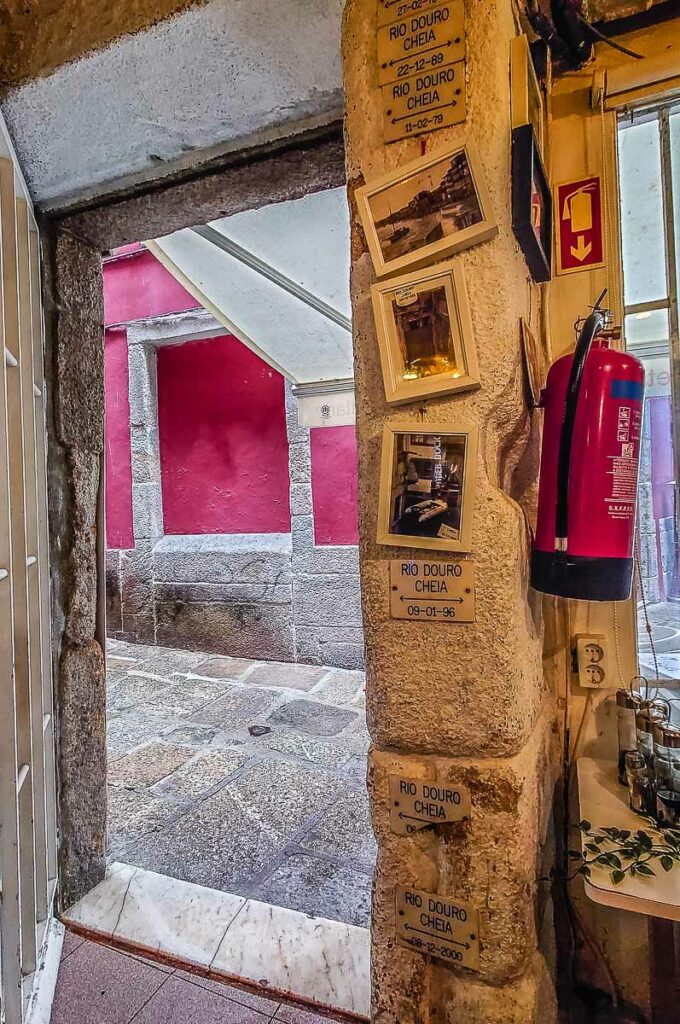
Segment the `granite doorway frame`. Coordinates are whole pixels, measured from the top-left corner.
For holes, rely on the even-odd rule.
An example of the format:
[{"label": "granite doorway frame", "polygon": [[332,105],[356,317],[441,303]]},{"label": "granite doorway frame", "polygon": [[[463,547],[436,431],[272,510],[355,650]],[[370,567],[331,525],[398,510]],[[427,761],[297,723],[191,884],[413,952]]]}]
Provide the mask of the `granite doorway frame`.
[{"label": "granite doorway frame", "polygon": [[103,493],[104,433],[103,301],[101,255],[115,247],[263,206],[346,184],[342,124],[336,123],[323,129],[306,132],[274,145],[241,151],[225,160],[139,190],[41,216],[46,326],[46,360],[50,399],[48,414],[48,491],[53,592],[52,618],[58,763],[59,867],[59,906],[62,914],[105,878],[106,830],[105,546]]}]

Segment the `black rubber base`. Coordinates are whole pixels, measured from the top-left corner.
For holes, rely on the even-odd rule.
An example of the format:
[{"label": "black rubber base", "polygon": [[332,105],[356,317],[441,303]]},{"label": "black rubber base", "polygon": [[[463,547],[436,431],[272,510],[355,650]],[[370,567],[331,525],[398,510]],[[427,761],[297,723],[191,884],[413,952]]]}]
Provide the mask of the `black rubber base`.
[{"label": "black rubber base", "polygon": [[589,601],[626,601],[630,597],[633,575],[633,559],[615,558],[595,558],[571,555],[560,552],[545,552],[534,548],[531,560],[531,584],[534,589],[543,593],[574,599]]}]

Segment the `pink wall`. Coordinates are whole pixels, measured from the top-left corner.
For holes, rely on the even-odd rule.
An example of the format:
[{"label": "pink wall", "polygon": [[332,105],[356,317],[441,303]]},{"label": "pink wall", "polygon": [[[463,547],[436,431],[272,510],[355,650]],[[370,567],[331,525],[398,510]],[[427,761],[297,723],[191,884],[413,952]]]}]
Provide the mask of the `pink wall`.
[{"label": "pink wall", "polygon": [[[233,337],[228,336],[160,350],[158,358],[160,431],[165,529],[167,533],[254,532],[286,532],[290,530],[288,450],[285,426],[283,379]],[[107,329],[105,338],[107,515],[107,544],[110,548],[133,547],[132,489],[128,388],[127,339],[125,329]],[[312,487],[316,545],[357,544],[357,459],[354,427],[318,428],[311,431]],[[134,244],[122,248],[103,265],[105,322],[111,324],[198,307],[197,302],[148,251]]]},{"label": "pink wall", "polygon": [[105,381],[106,491],[106,516],[107,548],[130,548],[134,546],[132,507],[132,485],[130,439],[130,412],[128,396],[128,373],[127,334],[124,328],[105,330],[105,358],[104,363]]},{"label": "pink wall", "polygon": [[167,534],[290,532],[289,478],[283,378],[233,336],[226,336],[161,348],[157,355],[158,405],[164,517],[164,529]]},{"label": "pink wall", "polygon": [[354,545],[358,543],[357,452],[355,426],[315,428],[311,430],[312,491],[315,541],[316,545]]},{"label": "pink wall", "polygon": [[103,263],[105,323],[111,324],[188,309],[198,308],[200,304],[162,265],[148,250],[127,245],[117,252],[115,256]]}]

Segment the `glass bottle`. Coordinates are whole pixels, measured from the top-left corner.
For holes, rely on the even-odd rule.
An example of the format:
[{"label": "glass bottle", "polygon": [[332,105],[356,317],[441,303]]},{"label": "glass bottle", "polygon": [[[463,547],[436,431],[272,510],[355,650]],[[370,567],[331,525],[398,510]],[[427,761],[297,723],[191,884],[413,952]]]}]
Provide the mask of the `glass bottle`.
[{"label": "glass bottle", "polygon": [[630,807],[635,813],[645,816],[654,815],[656,809],[655,804],[654,790],[645,758],[639,751],[628,751],[625,756],[625,761]]},{"label": "glass bottle", "polygon": [[625,756],[627,752],[637,750],[637,740],[635,714],[641,700],[641,696],[634,691],[624,689],[619,689],[616,694],[616,706],[618,749],[618,779],[620,784],[626,786],[627,782]]}]

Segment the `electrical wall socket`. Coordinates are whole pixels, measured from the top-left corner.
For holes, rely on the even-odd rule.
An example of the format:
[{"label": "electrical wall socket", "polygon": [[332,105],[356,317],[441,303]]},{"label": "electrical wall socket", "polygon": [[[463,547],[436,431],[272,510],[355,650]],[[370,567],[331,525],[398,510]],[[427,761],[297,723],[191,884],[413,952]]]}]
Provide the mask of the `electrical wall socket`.
[{"label": "electrical wall socket", "polygon": [[615,686],[610,677],[608,658],[608,649],[607,638],[600,634],[581,634],[574,637],[573,642],[573,662],[574,672],[578,677],[579,685],[583,687],[603,689]]}]

